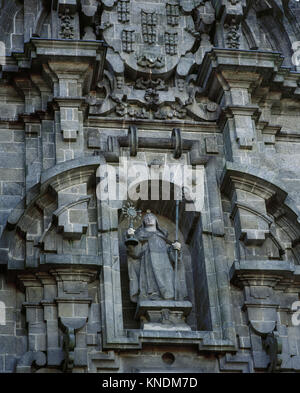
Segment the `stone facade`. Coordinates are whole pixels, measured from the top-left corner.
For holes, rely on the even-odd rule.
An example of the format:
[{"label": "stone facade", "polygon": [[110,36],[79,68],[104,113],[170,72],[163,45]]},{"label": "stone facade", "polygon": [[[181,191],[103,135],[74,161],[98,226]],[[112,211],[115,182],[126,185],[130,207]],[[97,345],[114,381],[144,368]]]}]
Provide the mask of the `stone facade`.
[{"label": "stone facade", "polygon": [[[300,24],[300,3],[293,0],[146,0],[0,0],[0,372],[207,372],[300,372],[300,329],[297,318],[297,303],[300,291]],[[180,210],[178,239],[188,293],[188,301],[145,302],[138,307],[131,301],[127,254],[124,238],[129,223],[121,212],[127,197],[112,208],[113,201],[99,198],[98,188],[103,174],[99,168],[108,164],[117,168],[121,156],[146,165],[187,164],[204,172],[204,204],[200,212]],[[176,238],[175,201],[150,200],[138,203],[142,213],[152,210],[172,241]],[[150,322],[171,312],[173,320],[182,314],[186,328],[158,329]],[[151,318],[143,327],[138,318]]]}]

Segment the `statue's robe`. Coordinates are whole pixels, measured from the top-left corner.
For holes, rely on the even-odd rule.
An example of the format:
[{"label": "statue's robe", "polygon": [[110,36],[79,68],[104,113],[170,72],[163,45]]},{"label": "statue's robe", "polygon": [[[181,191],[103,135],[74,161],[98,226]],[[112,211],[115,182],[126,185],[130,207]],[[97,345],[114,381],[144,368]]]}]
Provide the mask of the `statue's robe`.
[{"label": "statue's robe", "polygon": [[[169,241],[162,231],[158,230],[154,232],[150,232],[141,227],[136,233],[136,237],[139,241],[138,245],[131,248],[128,254],[128,270],[130,282],[130,297],[133,302],[138,302],[138,300],[174,300],[175,296],[175,287],[174,283],[175,275],[175,252]],[[187,292],[184,266],[178,255],[177,284],[177,300],[182,300],[187,298]]]}]

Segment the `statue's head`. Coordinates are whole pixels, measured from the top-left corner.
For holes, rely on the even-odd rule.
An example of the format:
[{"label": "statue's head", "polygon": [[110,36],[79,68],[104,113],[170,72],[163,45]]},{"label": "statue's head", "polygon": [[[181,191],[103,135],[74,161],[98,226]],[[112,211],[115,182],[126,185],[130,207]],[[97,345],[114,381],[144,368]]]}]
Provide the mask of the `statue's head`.
[{"label": "statue's head", "polygon": [[157,224],[157,220],[156,216],[152,213],[148,213],[144,216],[143,221],[143,225],[146,227],[152,226],[156,226]]},{"label": "statue's head", "polygon": [[146,228],[155,227],[156,231],[157,231],[161,232],[166,238],[168,235],[168,231],[160,227],[157,217],[152,213],[150,212],[152,211],[147,210],[147,212],[144,217],[142,222],[142,226],[139,228],[137,232]]}]

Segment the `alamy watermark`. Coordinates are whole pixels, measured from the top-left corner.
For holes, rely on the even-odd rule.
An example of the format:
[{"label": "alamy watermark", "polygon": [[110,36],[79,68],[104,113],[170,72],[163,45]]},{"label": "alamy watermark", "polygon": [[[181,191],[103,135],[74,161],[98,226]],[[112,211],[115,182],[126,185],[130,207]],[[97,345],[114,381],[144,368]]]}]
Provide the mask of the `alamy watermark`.
[{"label": "alamy watermark", "polygon": [[6,47],[4,42],[2,41],[0,41],[0,66],[2,66],[6,64]]},{"label": "alamy watermark", "polygon": [[6,325],[6,307],[4,302],[2,301],[0,301],[0,326],[2,326]]},{"label": "alamy watermark", "polygon": [[300,324],[300,301],[295,301],[292,305],[291,310],[294,311],[295,311],[292,315],[292,325],[295,326],[299,326]]},{"label": "alamy watermark", "polygon": [[166,201],[177,200],[185,200],[185,210],[202,212],[204,204],[204,182],[205,174],[204,167],[200,165],[198,166],[184,165],[176,163],[171,163],[148,165],[147,163],[124,157],[121,157],[119,165],[116,166],[107,164],[100,165],[97,171],[98,184],[96,190],[97,198],[102,201],[112,202],[113,201],[123,201],[130,200],[134,202],[139,200],[146,201],[153,201],[162,200]]},{"label": "alamy watermark", "polygon": [[298,66],[300,66],[300,41],[296,41],[292,43],[292,48],[294,52],[293,56],[292,57],[292,61],[293,65]]}]

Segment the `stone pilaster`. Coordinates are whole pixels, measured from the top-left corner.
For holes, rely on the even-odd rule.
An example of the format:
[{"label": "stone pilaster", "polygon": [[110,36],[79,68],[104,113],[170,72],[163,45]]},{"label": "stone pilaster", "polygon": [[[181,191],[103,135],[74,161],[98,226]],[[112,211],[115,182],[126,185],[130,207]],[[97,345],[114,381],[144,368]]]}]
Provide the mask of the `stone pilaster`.
[{"label": "stone pilaster", "polygon": [[44,351],[47,349],[46,340],[46,325],[44,321],[44,314],[42,305],[40,303],[43,297],[43,287],[41,283],[36,276],[29,274],[18,275],[19,280],[25,288],[26,300],[23,304],[26,314],[26,320],[28,324],[28,351]]},{"label": "stone pilaster", "polygon": [[90,306],[92,299],[88,297],[88,283],[94,281],[97,275],[97,270],[85,268],[72,267],[74,268],[57,268],[50,273],[56,278],[57,283],[58,295],[55,299],[58,309],[58,317],[62,328],[64,332],[64,340],[63,347],[65,355],[65,360],[64,367],[65,371],[71,370],[75,366],[87,366],[87,351],[86,330],[85,326],[88,319]]},{"label": "stone pilaster", "polygon": [[57,287],[55,278],[48,273],[44,272],[40,272],[35,275],[38,277],[44,288],[44,293],[43,300],[41,300],[41,304],[44,310],[44,319],[46,323],[47,356],[47,364],[51,366],[55,365],[59,367],[63,359],[63,353],[62,349],[60,345],[60,340],[58,324],[58,317],[57,306],[54,300],[57,296]]},{"label": "stone pilaster", "polygon": [[209,89],[210,93],[214,98],[222,106],[222,113],[219,120],[219,124],[224,136],[225,152],[226,160],[241,163],[250,163],[250,157],[247,151],[257,149],[256,144],[257,137],[256,128],[256,124],[261,113],[258,106],[252,104],[252,92],[257,87],[276,70],[282,61],[279,55],[272,53],[256,52],[255,55],[246,51],[226,50],[214,49],[211,53],[207,54],[198,75],[198,82],[201,86]]},{"label": "stone pilaster", "polygon": [[77,41],[73,40],[57,40],[49,42],[48,40],[31,40],[36,55],[41,61],[43,65],[43,72],[51,85],[53,90],[53,100],[52,105],[54,113],[55,129],[56,163],[72,160],[81,156],[84,149],[83,123],[86,107],[84,96],[88,93],[95,82],[102,75],[105,53],[105,48],[102,42],[96,41]]}]

